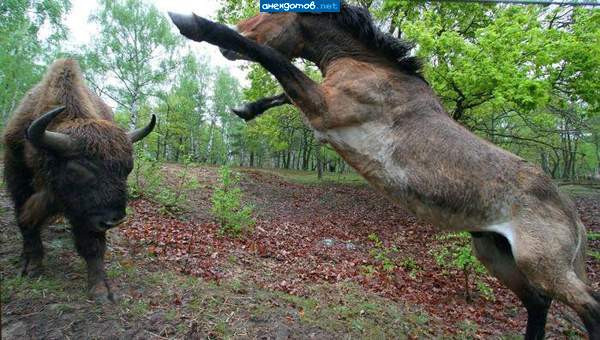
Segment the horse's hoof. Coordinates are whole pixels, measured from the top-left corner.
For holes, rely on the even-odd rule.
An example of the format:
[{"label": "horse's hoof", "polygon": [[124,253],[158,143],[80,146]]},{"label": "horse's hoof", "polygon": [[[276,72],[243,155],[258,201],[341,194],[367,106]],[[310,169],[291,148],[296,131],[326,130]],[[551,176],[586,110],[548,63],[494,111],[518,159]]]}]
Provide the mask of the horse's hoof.
[{"label": "horse's hoof", "polygon": [[234,114],[243,119],[246,121],[248,121],[254,118],[254,116],[252,112],[248,110],[248,108],[245,104],[244,106],[236,108],[232,108],[231,110]]},{"label": "horse's hoof", "polygon": [[173,22],[178,28],[181,34],[190,39],[200,42],[204,41],[211,28],[216,24],[202,17],[197,16],[193,15],[187,15],[170,12],[168,14]]}]

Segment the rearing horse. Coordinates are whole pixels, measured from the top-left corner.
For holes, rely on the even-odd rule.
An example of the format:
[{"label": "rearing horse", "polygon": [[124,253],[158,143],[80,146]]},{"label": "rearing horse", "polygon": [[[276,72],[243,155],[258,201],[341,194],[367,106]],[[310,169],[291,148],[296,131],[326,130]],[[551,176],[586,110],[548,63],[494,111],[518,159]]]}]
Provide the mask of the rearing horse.
[{"label": "rearing horse", "polygon": [[[583,320],[591,339],[600,340],[600,295],[586,283],[585,262],[586,237],[585,229],[568,198],[562,197],[550,178],[537,167],[475,135],[449,117],[430,87],[419,75],[417,60],[408,56],[410,45],[381,32],[373,23],[367,10],[343,4],[340,14],[299,14],[295,13],[261,14],[239,23],[236,31],[198,16],[169,14],[182,34],[195,41],[205,41],[221,47],[223,54],[231,59],[244,58],[258,62],[276,77],[286,94],[266,99],[242,113],[248,119],[261,110],[290,101],[301,110],[306,124],[312,128],[317,138],[328,143],[371,184],[394,201],[403,205],[418,217],[449,231],[470,231],[476,255],[489,271],[520,298],[528,312],[526,339],[543,339],[548,309],[553,297],[571,306]],[[321,84],[315,83],[289,61],[297,56],[317,64],[325,77]]]}]

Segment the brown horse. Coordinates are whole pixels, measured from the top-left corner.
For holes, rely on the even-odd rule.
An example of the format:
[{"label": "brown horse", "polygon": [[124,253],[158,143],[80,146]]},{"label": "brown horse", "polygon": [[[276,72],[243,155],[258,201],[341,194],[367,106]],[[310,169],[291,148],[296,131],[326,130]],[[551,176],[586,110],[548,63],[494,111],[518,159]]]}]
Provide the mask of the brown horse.
[{"label": "brown horse", "polygon": [[[170,14],[183,36],[198,41],[206,41],[222,48],[223,54],[231,58],[246,58],[258,62],[277,78],[289,99],[301,110],[305,121],[321,141],[328,143],[371,184],[394,201],[400,203],[419,217],[450,231],[471,231],[475,251],[482,264],[521,299],[528,312],[526,339],[543,338],[548,309],[554,297],[574,308],[583,321],[591,339],[600,339],[600,297],[586,282],[585,264],[586,232],[570,201],[561,195],[549,177],[537,167],[473,134],[449,117],[430,87],[418,73],[418,62],[408,55],[411,46],[376,29],[367,10],[343,4],[340,14],[261,14],[237,24],[238,32],[198,16]],[[324,75],[322,84],[315,83],[289,61],[297,56],[316,63]],[[288,99],[282,96],[268,99],[258,107],[264,109]],[[250,109],[246,118],[253,118]]]}]

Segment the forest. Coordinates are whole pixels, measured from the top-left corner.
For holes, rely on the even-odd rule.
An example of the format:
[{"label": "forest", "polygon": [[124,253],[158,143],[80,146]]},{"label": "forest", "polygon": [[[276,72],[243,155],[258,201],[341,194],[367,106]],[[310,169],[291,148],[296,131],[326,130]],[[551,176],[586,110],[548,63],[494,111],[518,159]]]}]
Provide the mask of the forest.
[{"label": "forest", "polygon": [[[172,28],[165,14],[148,2],[102,0],[89,18],[89,24],[100,29],[92,42],[84,45],[68,44],[70,33],[65,21],[71,7],[69,0],[49,0],[41,1],[7,0],[0,5],[1,55],[0,79],[5,89],[0,94],[0,130],[29,88],[39,81],[49,63],[59,57],[70,56],[81,62],[88,84],[113,106],[118,121],[125,127],[137,126],[152,114],[158,115],[158,128],[137,152],[139,157],[158,162],[188,162],[345,173],[351,170],[329,146],[318,143],[310,130],[302,122],[297,110],[289,105],[273,109],[249,124],[231,114],[230,109],[244,102],[281,92],[275,80],[257,64],[243,63],[244,76],[233,76],[229,69],[211,63],[210,57],[200,54]],[[542,167],[552,178],[568,180],[587,180],[598,178],[600,169],[600,119],[599,85],[600,66],[600,14],[592,8],[564,6],[519,6],[500,4],[453,3],[390,0],[382,1],[363,0],[356,3],[369,8],[383,29],[415,44],[414,52],[424,63],[424,77],[434,89],[453,118],[482,137]],[[246,0],[221,1],[214,19],[232,24],[258,10],[257,2]],[[316,80],[320,77],[319,70],[308,62],[300,66]]]}]

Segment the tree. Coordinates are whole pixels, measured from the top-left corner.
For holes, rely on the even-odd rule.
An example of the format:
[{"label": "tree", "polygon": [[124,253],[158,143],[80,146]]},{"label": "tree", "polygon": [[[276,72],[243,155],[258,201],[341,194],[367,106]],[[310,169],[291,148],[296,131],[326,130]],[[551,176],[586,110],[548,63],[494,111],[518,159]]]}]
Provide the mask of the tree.
[{"label": "tree", "polygon": [[175,85],[165,95],[159,95],[160,101],[155,113],[160,117],[157,129],[157,139],[154,144],[154,153],[158,159],[179,161],[182,155],[189,156],[194,160],[202,160],[201,155],[204,146],[203,133],[204,122],[207,109],[207,98],[211,81],[212,71],[205,60],[200,61],[190,52],[182,58],[177,74],[174,78]]},{"label": "tree", "polygon": [[600,68],[597,46],[600,35],[600,24],[597,11],[567,7],[517,6],[424,2],[415,4],[396,0],[386,0],[378,15],[392,24],[390,31],[397,31],[403,38],[417,42],[417,53],[425,62],[424,75],[439,95],[452,117],[492,141],[528,159],[539,163],[554,177],[574,178],[578,173],[588,173],[593,170],[585,165],[587,159],[595,159],[591,163],[597,164],[597,157],[584,139],[594,129],[594,117],[598,115],[597,83],[591,79],[597,79]]},{"label": "tree", "polygon": [[[67,30],[63,22],[63,18],[70,8],[70,0],[3,0],[0,4],[0,56],[0,83],[2,87],[0,94],[0,128],[3,127],[10,114],[16,107],[26,91],[39,81],[45,70],[45,65],[59,53],[61,47],[60,42],[66,38]],[[41,28],[45,25],[47,31],[45,39],[41,39]]]},{"label": "tree", "polygon": [[214,81],[213,93],[211,97],[211,104],[209,110],[210,123],[209,140],[210,145],[209,158],[216,162],[224,164],[232,160],[234,152],[239,154],[240,150],[234,150],[234,145],[240,147],[240,143],[236,143],[235,139],[242,137],[239,132],[242,124],[242,120],[230,112],[230,108],[240,103],[242,97],[239,83],[226,69],[217,69]]},{"label": "tree", "polygon": [[137,125],[140,106],[158,91],[161,84],[168,79],[170,74],[175,67],[174,57],[178,47],[181,43],[181,39],[172,33],[170,24],[166,17],[153,6],[139,0],[100,0],[100,10],[90,17],[90,22],[98,24],[100,28],[99,36],[87,49],[85,56],[86,66],[95,75],[87,79],[98,92],[111,98],[129,112],[129,125],[132,129]]}]

